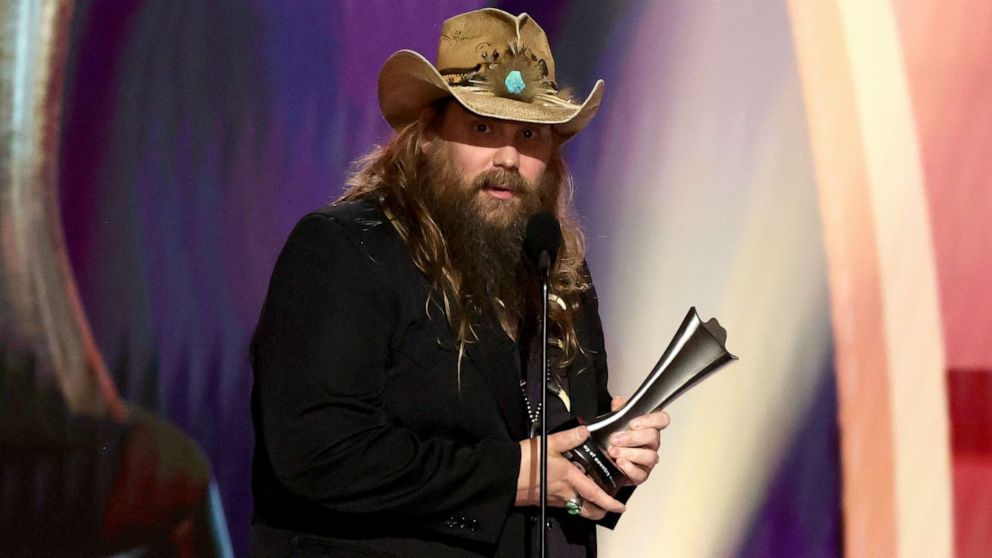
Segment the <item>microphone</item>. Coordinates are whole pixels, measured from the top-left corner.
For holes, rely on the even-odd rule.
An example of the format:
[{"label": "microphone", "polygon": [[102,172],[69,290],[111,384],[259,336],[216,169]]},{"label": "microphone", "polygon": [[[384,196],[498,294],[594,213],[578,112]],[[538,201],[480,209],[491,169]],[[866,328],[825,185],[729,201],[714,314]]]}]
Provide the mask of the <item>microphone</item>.
[{"label": "microphone", "polygon": [[561,228],[558,219],[548,212],[539,212],[530,218],[527,224],[523,245],[524,252],[528,260],[538,271],[541,277],[547,277],[555,262],[562,240]]}]

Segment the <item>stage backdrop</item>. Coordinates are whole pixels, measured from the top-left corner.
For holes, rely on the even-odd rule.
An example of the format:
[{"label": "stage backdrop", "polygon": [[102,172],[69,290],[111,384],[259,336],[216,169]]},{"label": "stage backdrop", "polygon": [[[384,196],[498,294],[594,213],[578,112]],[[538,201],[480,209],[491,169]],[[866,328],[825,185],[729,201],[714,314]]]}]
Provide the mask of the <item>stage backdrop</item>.
[{"label": "stage backdrop", "polygon": [[980,0],[648,1],[479,2],[227,0],[205,1],[105,0],[76,3],[65,95],[60,171],[62,214],[71,262],[95,337],[123,398],[172,421],[197,442],[210,460],[234,554],[244,555],[251,509],[248,345],[276,255],[297,218],[339,196],[351,161],[391,135],[378,110],[375,91],[377,72],[390,52],[409,47],[433,59],[440,21],[456,13],[489,5],[534,16],[551,38],[561,83],[583,96],[598,77],[607,80],[604,104],[595,121],[565,148],[575,176],[577,208],[588,234],[589,262],[601,296],[614,393],[630,394],[653,364],[689,306],[720,319],[729,331],[728,348],[741,358],[671,407],[672,424],[663,437],[661,464],[633,499],[616,532],[602,534],[603,556],[982,556],[992,545],[992,301],[984,287],[992,270],[992,57],[992,4]]}]

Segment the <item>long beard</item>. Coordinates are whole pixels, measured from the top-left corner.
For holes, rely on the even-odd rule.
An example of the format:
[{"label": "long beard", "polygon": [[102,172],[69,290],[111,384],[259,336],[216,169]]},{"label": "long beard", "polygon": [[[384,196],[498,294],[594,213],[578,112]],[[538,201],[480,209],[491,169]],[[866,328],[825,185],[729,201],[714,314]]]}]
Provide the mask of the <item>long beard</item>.
[{"label": "long beard", "polygon": [[[495,317],[507,332],[514,336],[521,319],[528,312],[528,294],[535,288],[533,276],[524,268],[521,256],[523,239],[528,219],[540,210],[542,205],[538,191],[543,185],[530,185],[519,173],[499,170],[484,173],[467,185],[450,163],[443,150],[434,150],[426,154],[423,190],[424,201],[443,234],[449,259],[461,277],[461,292],[456,295],[473,320],[488,316]],[[487,182],[511,185],[514,191],[514,199],[500,200],[482,191]]]}]

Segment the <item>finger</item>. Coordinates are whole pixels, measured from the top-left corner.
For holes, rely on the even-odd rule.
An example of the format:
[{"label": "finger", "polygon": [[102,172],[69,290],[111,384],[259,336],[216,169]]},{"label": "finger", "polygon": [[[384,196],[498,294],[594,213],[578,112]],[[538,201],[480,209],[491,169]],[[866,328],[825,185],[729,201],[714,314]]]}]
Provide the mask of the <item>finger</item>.
[{"label": "finger", "polygon": [[623,458],[620,458],[616,460],[617,465],[628,478],[633,485],[639,485],[646,481],[650,474],[650,468],[646,468]]},{"label": "finger", "polygon": [[615,411],[622,407],[625,404],[626,400],[625,398],[618,396],[612,398],[611,405],[611,411]]},{"label": "finger", "polygon": [[658,449],[660,445],[660,431],[652,428],[639,430],[622,432],[611,437],[610,442],[611,446],[622,447],[642,447],[654,450]]},{"label": "finger", "polygon": [[561,453],[579,446],[588,438],[588,430],[584,425],[557,433],[548,436],[548,448],[549,452]]},{"label": "finger", "polygon": [[659,430],[666,428],[670,424],[671,420],[667,412],[663,411],[658,411],[635,418],[631,421],[629,425],[630,430],[637,430],[649,428],[653,428]]},{"label": "finger", "polygon": [[[598,520],[603,518],[607,512],[592,502],[582,499],[582,504],[579,509],[579,515],[582,517],[593,520]],[[553,504],[549,501],[549,505],[555,505],[555,507],[567,507],[566,504],[567,500],[562,500],[561,506]],[[582,496],[575,495],[580,498]]]},{"label": "finger", "polygon": [[621,513],[626,509],[623,504],[610,496],[588,477],[575,470],[575,476],[571,479],[574,488],[584,501],[588,502],[606,511],[612,512]]},{"label": "finger", "polygon": [[659,456],[656,450],[641,448],[619,448],[613,445],[609,452],[614,461],[627,478],[632,485],[636,486],[645,482],[649,477],[653,469],[659,461]]},{"label": "finger", "polygon": [[659,462],[659,453],[655,450],[644,448],[620,448],[615,446],[610,448],[609,455],[615,460],[623,459],[650,470],[653,467]]},{"label": "finger", "polygon": [[582,507],[580,509],[580,516],[594,521],[597,521],[605,517],[607,512],[593,503],[588,502],[584,502]]}]

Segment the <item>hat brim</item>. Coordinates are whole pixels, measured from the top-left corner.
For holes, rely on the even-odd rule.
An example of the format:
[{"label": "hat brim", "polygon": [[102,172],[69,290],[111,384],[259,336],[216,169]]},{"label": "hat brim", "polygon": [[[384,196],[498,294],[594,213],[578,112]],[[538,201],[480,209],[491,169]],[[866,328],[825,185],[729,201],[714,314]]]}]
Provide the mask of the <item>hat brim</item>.
[{"label": "hat brim", "polygon": [[582,104],[565,103],[547,104],[539,102],[526,102],[472,91],[462,87],[450,86],[433,65],[420,54],[409,50],[400,50],[390,56],[380,72],[378,83],[378,94],[381,112],[392,128],[398,129],[417,120],[423,110],[438,99],[452,96],[466,109],[481,116],[518,121],[552,125],[566,141],[586,126],[599,109],[605,83],[599,79]]}]

